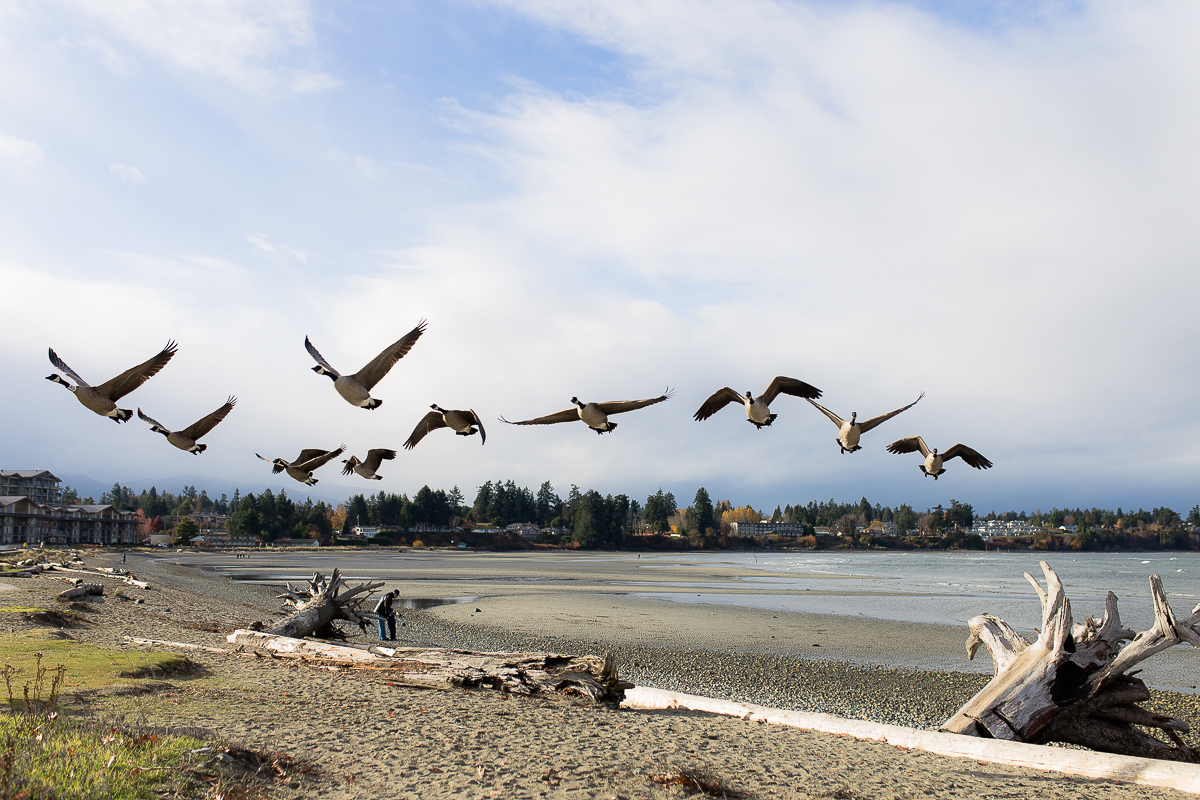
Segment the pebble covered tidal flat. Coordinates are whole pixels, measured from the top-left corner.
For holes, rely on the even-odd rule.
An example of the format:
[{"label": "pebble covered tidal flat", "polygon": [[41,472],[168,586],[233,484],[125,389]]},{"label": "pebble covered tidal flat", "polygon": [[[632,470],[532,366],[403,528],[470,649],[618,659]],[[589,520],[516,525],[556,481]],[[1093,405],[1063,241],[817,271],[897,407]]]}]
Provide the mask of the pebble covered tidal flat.
[{"label": "pebble covered tidal flat", "polygon": [[[682,647],[678,636],[653,642],[632,643],[613,628],[597,624],[545,626],[556,635],[531,633],[531,624],[513,611],[512,597],[491,596],[456,605],[402,610],[397,634],[402,645],[458,648],[481,651],[551,651],[569,654],[614,654],[621,677],[638,685],[777,708],[820,713],[924,729],[936,729],[989,681],[991,672],[900,668],[862,662],[895,645],[877,642],[878,631],[862,619],[830,617],[820,619],[840,646],[783,648],[741,644],[724,647],[712,635],[695,637],[705,646]],[[1150,708],[1200,726],[1200,696],[1152,689]],[[218,579],[224,593],[265,610],[276,610],[280,583],[272,585]],[[160,560],[150,570],[164,570],[179,587],[213,591],[213,576]],[[965,662],[966,631],[942,626],[955,651],[948,663]],[[990,668],[990,657],[981,650],[973,664],[983,669]],[[579,591],[552,600],[566,607],[568,600],[580,601]],[[776,620],[784,630],[795,626],[787,614]],[[682,607],[672,606],[654,615],[684,614]],[[1185,737],[1194,747],[1200,740],[1194,732]],[[584,636],[560,635],[563,630],[583,632]],[[904,631],[929,631],[929,627],[905,627]],[[619,602],[607,594],[604,605]],[[370,629],[362,639],[374,639]],[[831,659],[821,651],[838,653]],[[352,639],[361,636],[351,627]],[[1186,654],[1200,658],[1200,651]]]}]

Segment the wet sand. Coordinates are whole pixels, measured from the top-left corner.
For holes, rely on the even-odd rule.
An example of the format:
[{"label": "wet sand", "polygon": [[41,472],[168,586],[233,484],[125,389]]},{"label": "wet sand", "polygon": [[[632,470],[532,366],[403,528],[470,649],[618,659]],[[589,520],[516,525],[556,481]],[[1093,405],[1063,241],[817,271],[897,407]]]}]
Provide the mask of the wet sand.
[{"label": "wet sand", "polygon": [[[236,745],[268,752],[284,750],[317,766],[318,772],[279,789],[282,797],[661,798],[687,796],[683,785],[661,785],[653,777],[691,769],[705,771],[747,796],[877,798],[950,797],[1177,798],[1188,794],[949,758],[841,737],[692,712],[612,710],[562,698],[512,698],[486,691],[435,691],[400,688],[364,673],[335,674],[282,662],[190,653],[200,677],[159,682],[142,707],[150,723],[199,728]],[[557,643],[618,652],[623,675],[639,682],[680,680],[695,694],[713,695],[696,682],[708,675],[714,686],[741,686],[752,693],[775,692],[798,707],[838,714],[885,694],[920,711],[937,692],[969,696],[977,676],[855,665],[833,657],[878,646],[888,627],[871,621],[824,618],[801,623],[791,616],[741,609],[709,609],[633,599],[584,587],[598,584],[604,568],[588,564],[568,588],[529,590],[525,566],[498,562],[493,570],[463,561],[448,565],[458,578],[453,595],[477,597],[471,602],[404,613],[402,635],[409,643],[501,649],[506,642]],[[226,631],[273,618],[277,590],[131,554],[127,567],[154,586],[150,591],[125,588],[128,601],[107,597],[87,617],[92,622],[67,634],[106,647],[128,647],[125,634],[223,647]],[[61,583],[42,577],[23,580],[5,601],[46,605]],[[947,653],[962,646],[962,636],[947,637],[926,647]],[[918,652],[912,630],[884,646]],[[410,598],[434,587],[414,576],[403,583]],[[802,647],[822,650],[823,661],[806,661],[795,657]],[[546,564],[527,567],[546,575]]]}]

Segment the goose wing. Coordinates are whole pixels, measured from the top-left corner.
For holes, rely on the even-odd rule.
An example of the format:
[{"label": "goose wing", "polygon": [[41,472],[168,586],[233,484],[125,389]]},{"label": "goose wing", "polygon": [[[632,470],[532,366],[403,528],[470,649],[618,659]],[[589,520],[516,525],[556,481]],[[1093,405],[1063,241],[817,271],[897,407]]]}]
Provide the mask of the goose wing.
[{"label": "goose wing", "polygon": [[[277,474],[283,471],[286,468],[274,460],[266,458],[257,453],[256,454],[257,457],[262,460],[273,464],[272,473]],[[319,453],[320,451],[313,451]]]},{"label": "goose wing", "polygon": [[486,432],[482,423],[479,417],[472,409],[468,409],[465,413],[467,414],[471,422],[478,427],[481,438],[481,446],[486,443]]},{"label": "goose wing", "polygon": [[613,401],[596,404],[599,410],[608,415],[623,413],[639,409],[665,401],[673,396],[674,391],[668,387],[663,395],[654,398],[632,401]]},{"label": "goose wing", "polygon": [[413,330],[384,350],[374,359],[354,375],[354,379],[360,384],[369,390],[375,386],[388,372],[400,358],[405,356],[424,332],[427,324],[425,320],[421,320]]},{"label": "goose wing", "polygon": [[883,423],[885,421],[910,408],[915,405],[926,395],[923,391],[920,396],[914,402],[893,411],[872,418],[863,422],[859,423],[860,431],[864,433]]},{"label": "goose wing", "polygon": [[97,392],[113,401],[117,400],[139,387],[151,377],[158,373],[170,360],[176,352],[177,345],[173,340],[169,340],[165,347],[157,354],[145,362],[122,373],[116,377],[95,388]]},{"label": "goose wing", "polygon": [[196,440],[208,433],[227,416],[237,402],[236,397],[230,396],[224,405],[186,428],[180,432],[183,436]]},{"label": "goose wing", "polygon": [[925,457],[929,456],[931,452],[920,436],[911,436],[896,441],[887,446],[887,451],[896,454],[908,453],[918,451]]},{"label": "goose wing", "polygon": [[836,425],[840,429],[845,421],[832,412],[814,401],[810,398],[804,398],[820,411]]},{"label": "goose wing", "polygon": [[334,375],[340,377],[340,373],[328,363],[312,344],[306,335],[305,342],[305,347],[312,358],[323,368]]},{"label": "goose wing", "polygon": [[963,444],[956,444],[942,454],[943,461],[949,460],[956,457],[960,458],[970,466],[979,469],[987,469],[992,467],[992,463],[977,451]]},{"label": "goose wing", "polygon": [[522,421],[511,422],[501,416],[500,421],[510,424],[519,425],[542,425],[576,421],[580,421],[579,411],[578,407],[574,406],[565,410],[541,417]]},{"label": "goose wing", "polygon": [[138,417],[152,426],[166,430],[170,430],[156,420],[144,414],[139,407],[137,410]]},{"label": "goose wing", "polygon": [[726,386],[720,389],[709,397],[694,414],[694,420],[699,421],[705,420],[727,405],[734,402],[742,403],[744,397],[731,388]]},{"label": "goose wing", "polygon": [[447,427],[442,414],[437,411],[429,411],[420,421],[414,429],[408,439],[402,446],[406,449],[412,449],[430,432],[440,428]]},{"label": "goose wing", "polygon": [[346,447],[344,443],[339,449],[331,451],[311,450],[304,450],[292,465],[295,468],[309,472],[314,471],[345,451]]},{"label": "goose wing", "polygon": [[382,460],[394,460],[397,454],[395,450],[389,449],[372,449],[367,452],[367,457],[364,463],[366,467],[373,471],[377,471],[381,464]]},{"label": "goose wing", "polygon": [[49,359],[55,368],[62,372],[75,381],[77,385],[88,387],[90,385],[85,381],[64,362],[55,352],[52,348],[49,348]]},{"label": "goose wing", "polygon": [[765,403],[769,406],[780,393],[798,397],[810,399],[820,398],[822,391],[803,381],[783,376],[777,376],[772,381],[762,397]]}]

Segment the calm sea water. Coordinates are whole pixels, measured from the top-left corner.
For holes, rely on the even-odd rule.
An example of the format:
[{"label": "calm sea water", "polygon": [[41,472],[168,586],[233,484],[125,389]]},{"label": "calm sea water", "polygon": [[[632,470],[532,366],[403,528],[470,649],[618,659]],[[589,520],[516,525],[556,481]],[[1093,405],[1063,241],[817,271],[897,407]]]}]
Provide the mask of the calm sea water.
[{"label": "calm sea water", "polygon": [[641,596],[802,612],[862,616],[895,621],[962,626],[972,617],[988,611],[1022,630],[1040,626],[1040,602],[1022,573],[1029,572],[1045,586],[1039,560],[1045,558],[1062,581],[1076,622],[1088,615],[1102,616],[1108,590],[1118,595],[1120,615],[1126,626],[1144,630],[1154,618],[1148,576],[1159,574],[1176,617],[1187,617],[1200,600],[1200,553],[1039,553],[912,552],[896,553],[841,551],[817,551],[803,554],[766,553],[729,555],[704,553],[677,558],[677,563],[721,563],[773,573],[759,578],[750,577],[739,582],[742,586],[769,587],[782,593],[775,596],[734,591],[681,598],[649,589],[637,593]]},{"label": "calm sea water", "polygon": [[[328,571],[335,563],[349,579],[421,579],[428,595],[461,596],[460,578],[445,578],[442,592],[434,575],[458,572],[457,567],[470,562],[487,570],[486,582],[554,582],[561,566],[587,567],[616,578],[603,581],[609,589],[619,588],[634,596],[690,603],[732,605],[777,610],[866,617],[904,622],[962,626],[973,616],[988,611],[1024,631],[1040,626],[1040,603],[1022,574],[1027,571],[1044,583],[1038,560],[1045,557],[1063,582],[1076,620],[1103,614],[1105,596],[1111,589],[1118,597],[1122,621],[1141,631],[1153,620],[1148,577],[1159,573],[1176,616],[1186,617],[1200,600],[1200,553],[1057,553],[901,552],[816,551],[799,554],[718,552],[644,555],[591,553],[511,554],[415,552],[319,553],[260,553],[247,560],[204,554],[174,556],[171,560],[220,571],[233,579],[276,584],[284,580],[304,580],[315,570]],[[750,571],[749,577],[728,578],[727,566]],[[678,567],[695,574],[696,582],[680,582]],[[688,586],[704,590],[700,593],[678,590]]]}]

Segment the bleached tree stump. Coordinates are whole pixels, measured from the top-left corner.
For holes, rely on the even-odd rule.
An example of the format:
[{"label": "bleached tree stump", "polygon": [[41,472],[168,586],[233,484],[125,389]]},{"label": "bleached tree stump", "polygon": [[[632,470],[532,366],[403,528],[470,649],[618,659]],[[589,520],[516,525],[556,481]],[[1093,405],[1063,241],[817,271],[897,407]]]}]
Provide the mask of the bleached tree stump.
[{"label": "bleached tree stump", "polygon": [[377,589],[383,586],[383,582],[363,583],[353,588],[342,591],[348,585],[340,575],[340,570],[335,568],[328,580],[320,573],[315,573],[307,586],[293,589],[290,583],[286,585],[285,594],[279,596],[294,613],[264,631],[265,633],[297,639],[313,635],[323,638],[345,638],[332,624],[336,620],[352,621],[363,630],[377,619],[374,613],[361,611],[359,605]]},{"label": "bleached tree stump", "polygon": [[[1073,624],[1069,602],[1059,578],[1046,562],[1039,562],[1047,581],[1045,590],[1028,572],[1024,575],[1037,592],[1042,604],[1042,626],[1036,642],[1028,642],[1002,620],[985,613],[968,621],[970,635],[965,646],[971,659],[981,645],[988,647],[997,671],[993,679],[941,727],[948,732],[1031,743],[1070,742],[1104,752],[1200,763],[1200,753],[1186,746],[1178,734],[1190,731],[1187,722],[1152,713],[1137,704],[1149,700],[1149,692],[1141,680],[1126,674],[1130,668],[1156,653],[1182,642],[1200,647],[1200,604],[1187,620],[1177,621],[1168,605],[1159,575],[1149,577],[1156,619],[1149,630],[1136,634],[1120,625],[1116,596],[1109,591],[1103,620],[1088,618],[1081,624]],[[1143,732],[1138,727],[1158,728],[1170,739],[1169,743]]]}]

